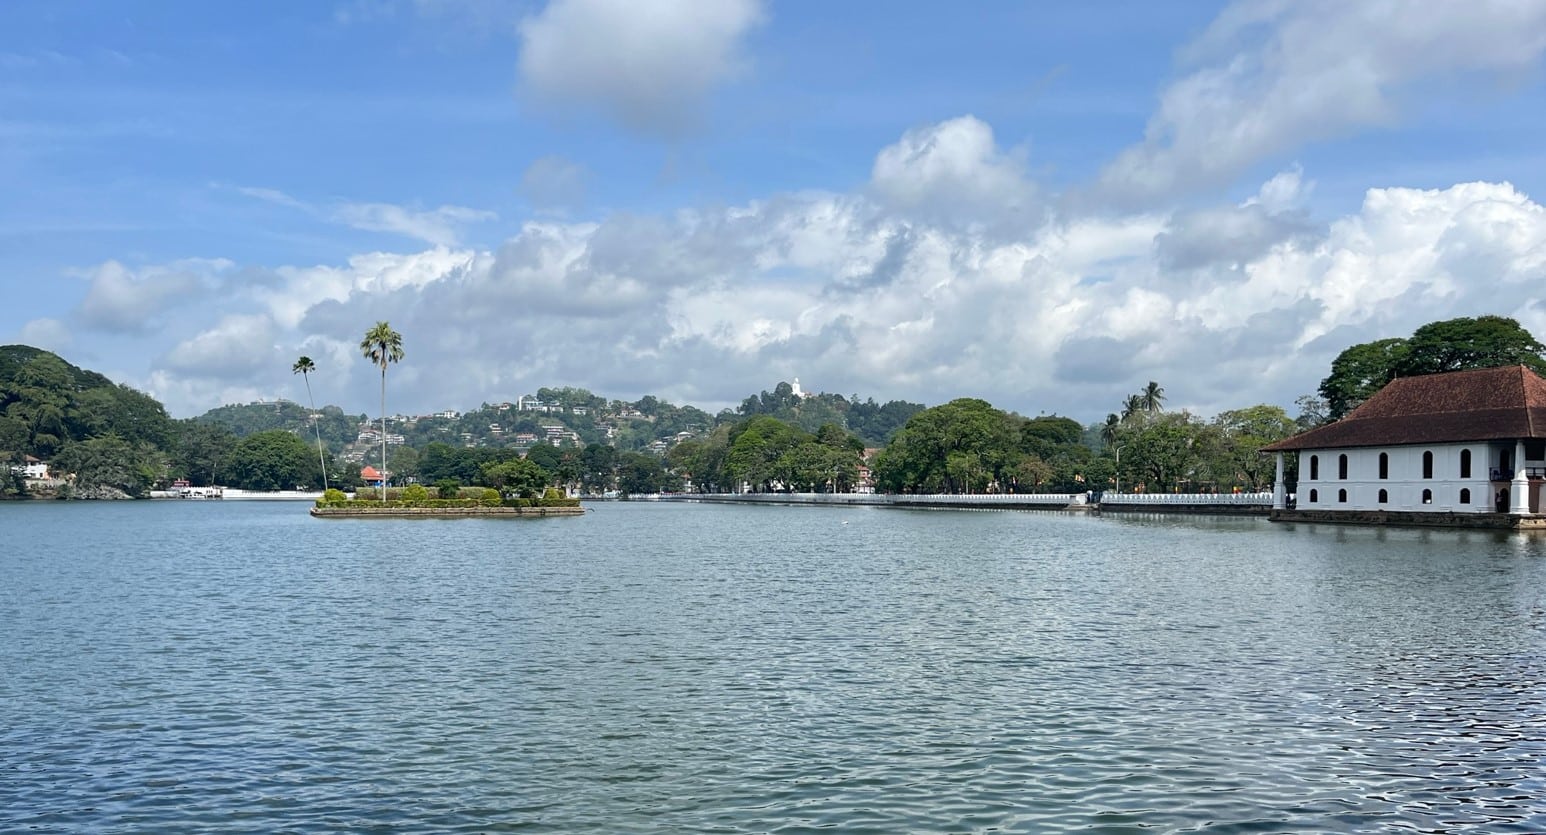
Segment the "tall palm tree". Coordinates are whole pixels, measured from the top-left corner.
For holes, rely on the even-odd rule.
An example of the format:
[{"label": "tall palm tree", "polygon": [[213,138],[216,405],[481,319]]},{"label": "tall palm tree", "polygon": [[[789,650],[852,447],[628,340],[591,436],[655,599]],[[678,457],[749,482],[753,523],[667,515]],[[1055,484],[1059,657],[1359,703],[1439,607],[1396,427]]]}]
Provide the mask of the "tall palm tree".
[{"label": "tall palm tree", "polygon": [[320,436],[320,426],[317,419],[313,396],[309,386],[309,374],[315,371],[316,367],[312,359],[302,354],[295,362],[292,367],[292,372],[301,374],[306,383],[309,404],[311,409],[312,419],[318,445],[319,457],[319,466],[321,467],[324,485],[324,490],[328,490],[328,484],[323,446]]},{"label": "tall palm tree", "polygon": [[397,362],[403,358],[402,338],[400,334],[392,329],[387,321],[380,321],[367,331],[360,345],[363,355],[381,368],[381,417],[382,467],[381,497],[384,505],[386,501],[386,468],[387,458],[386,451],[387,443],[385,401],[385,383],[388,364]]},{"label": "tall palm tree", "polygon": [[1140,393],[1145,411],[1151,413],[1163,411],[1163,403],[1165,395],[1164,389],[1155,381],[1150,381]]}]

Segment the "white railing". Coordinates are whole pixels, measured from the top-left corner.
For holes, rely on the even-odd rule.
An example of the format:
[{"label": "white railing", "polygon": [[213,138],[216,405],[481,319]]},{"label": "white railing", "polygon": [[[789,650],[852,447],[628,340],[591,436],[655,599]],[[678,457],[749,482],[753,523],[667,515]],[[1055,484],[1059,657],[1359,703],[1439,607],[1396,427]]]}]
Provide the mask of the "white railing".
[{"label": "white railing", "polygon": [[1272,506],[1274,495],[1270,492],[1242,493],[1185,493],[1177,494],[1155,493],[1116,493],[1108,491],[1101,496],[1100,503],[1104,505],[1186,505],[1209,506]]},{"label": "white railing", "polygon": [[1083,504],[1086,500],[1085,494],[868,494],[846,493],[743,493],[739,494],[675,494],[670,498],[680,500],[735,501],[777,503],[828,504],[842,505],[1000,507],[1027,506],[1065,507],[1071,504]]}]

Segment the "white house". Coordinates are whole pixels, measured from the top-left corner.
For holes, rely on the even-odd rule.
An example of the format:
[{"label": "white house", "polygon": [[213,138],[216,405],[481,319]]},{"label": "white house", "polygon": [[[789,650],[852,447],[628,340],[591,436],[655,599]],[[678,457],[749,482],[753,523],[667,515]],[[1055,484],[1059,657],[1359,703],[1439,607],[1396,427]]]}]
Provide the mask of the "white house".
[{"label": "white house", "polygon": [[39,480],[49,479],[48,464],[32,456],[28,455],[24,457],[22,465],[12,467],[13,471],[18,472],[24,479]]},{"label": "white house", "polygon": [[1273,509],[1285,509],[1284,453],[1298,453],[1297,509],[1334,512],[1384,511],[1407,512],[1502,513],[1524,516],[1542,514],[1541,489],[1546,482],[1546,381],[1523,365],[1395,379],[1342,419],[1263,448],[1278,455]]}]

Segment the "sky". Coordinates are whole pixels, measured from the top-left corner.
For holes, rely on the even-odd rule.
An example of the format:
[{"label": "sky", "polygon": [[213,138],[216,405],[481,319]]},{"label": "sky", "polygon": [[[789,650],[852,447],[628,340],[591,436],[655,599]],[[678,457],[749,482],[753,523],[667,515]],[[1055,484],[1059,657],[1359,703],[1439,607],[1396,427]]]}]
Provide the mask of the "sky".
[{"label": "sky", "polygon": [[179,418],[229,403],[306,397],[293,360],[310,355],[316,401],[377,414],[381,377],[358,348],[366,329],[383,320],[402,334],[405,357],[387,373],[387,411],[412,415],[506,401],[543,387],[574,386],[626,401],[648,394],[713,411],[797,377],[804,389],[928,404],[975,396],[1006,410],[1098,421],[1152,379],[1165,388],[1167,407],[1208,415],[1265,402],[1295,412],[1344,348],[1456,316],[1506,315],[1546,338],[1546,4],[1532,0],[1271,0],[1087,3],[717,0],[283,0],[261,4],[7,0],[0,14],[0,341],[34,345],[156,396]]}]

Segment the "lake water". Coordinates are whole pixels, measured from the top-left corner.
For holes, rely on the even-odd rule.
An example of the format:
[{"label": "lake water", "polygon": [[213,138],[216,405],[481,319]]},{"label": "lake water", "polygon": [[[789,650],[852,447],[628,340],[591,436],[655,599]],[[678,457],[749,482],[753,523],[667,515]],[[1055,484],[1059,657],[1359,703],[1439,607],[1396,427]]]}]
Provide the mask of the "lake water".
[{"label": "lake water", "polygon": [[1504,534],[1272,525],[1260,520],[599,503],[585,517],[525,520],[311,520],[303,503],[52,503],[0,506],[0,831],[531,832],[1546,832],[1546,538]]}]

